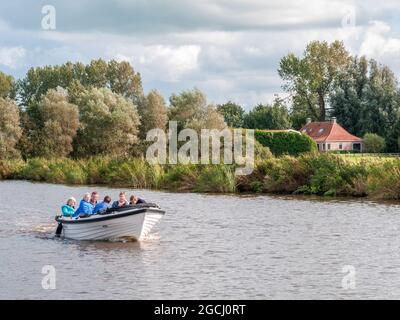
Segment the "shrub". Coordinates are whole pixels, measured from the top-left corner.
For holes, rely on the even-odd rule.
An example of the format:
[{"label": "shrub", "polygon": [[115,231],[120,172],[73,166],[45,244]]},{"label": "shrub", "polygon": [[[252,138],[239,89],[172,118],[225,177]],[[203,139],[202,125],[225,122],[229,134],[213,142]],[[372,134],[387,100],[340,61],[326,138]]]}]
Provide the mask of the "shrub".
[{"label": "shrub", "polygon": [[80,162],[65,158],[55,159],[34,158],[28,160],[20,174],[20,178],[36,181],[44,181],[52,183],[83,184],[87,182],[84,167]]},{"label": "shrub", "polygon": [[107,182],[105,180],[107,175],[108,169],[111,159],[112,158],[106,157],[93,157],[86,159],[78,160],[85,169],[86,174],[87,178],[87,183],[92,184],[103,184]]},{"label": "shrub", "polygon": [[116,159],[109,161],[106,171],[104,174],[104,183],[137,188],[153,188],[160,185],[160,176],[162,173],[161,167],[149,165],[145,160],[138,158],[134,158],[132,159],[120,160]]},{"label": "shrub", "polygon": [[21,174],[21,173],[24,169],[26,164],[23,160],[18,159],[12,160],[1,160],[0,158],[0,180],[7,179],[16,179],[20,178]]},{"label": "shrub", "polygon": [[369,167],[368,186],[368,193],[371,197],[379,199],[393,199],[397,200],[400,199],[400,159],[392,162],[383,162],[379,164],[372,165]]},{"label": "shrub", "polygon": [[193,165],[183,165],[177,164],[179,165],[167,165],[165,168],[166,172],[161,182],[162,188],[175,190],[186,191],[194,190],[193,189],[196,183],[197,178],[199,174],[199,166]]},{"label": "shrub", "polygon": [[385,147],[385,139],[376,134],[370,133],[368,133],[364,135],[363,139],[364,147],[364,151],[367,153],[379,153],[383,151]]},{"label": "shrub", "polygon": [[197,180],[194,187],[194,191],[201,192],[227,192],[231,193],[236,191],[236,187],[235,180],[234,170],[232,166],[222,165],[212,165],[203,167]]},{"label": "shrub", "polygon": [[361,164],[351,163],[347,162],[341,158],[328,153],[326,154],[311,154],[300,157],[301,161],[304,161],[311,170],[309,185],[297,191],[308,192],[314,194],[334,195],[354,193],[356,189],[355,182],[359,183],[361,178],[365,178],[367,175],[366,167]]},{"label": "shrub", "polygon": [[250,183],[250,190],[253,192],[257,193],[261,193],[263,190],[263,183],[260,181],[254,181]]},{"label": "shrub", "polygon": [[312,152],[317,151],[317,146],[315,142],[309,136],[295,132],[270,132],[259,130],[255,130],[255,136],[256,140],[264,146],[269,148],[271,152],[275,155],[282,155],[286,154],[291,155],[298,155],[302,153],[308,152]]},{"label": "shrub", "polygon": [[269,148],[264,146],[259,142],[256,140],[255,139],[254,148],[254,158],[257,163],[260,162],[264,161],[267,159],[272,157],[273,156],[272,153]]},{"label": "shrub", "polygon": [[308,180],[310,175],[309,168],[305,164],[305,163],[296,158],[289,156],[284,156],[284,157],[272,159],[266,162],[267,167],[265,168],[266,172],[265,178],[264,182],[265,190],[269,192],[288,193],[292,193],[297,191],[300,188],[308,184]]},{"label": "shrub", "polygon": [[28,180],[39,181],[47,181],[49,170],[50,170],[48,166],[48,160],[41,158],[33,158],[28,160],[26,166],[23,171],[22,174],[23,178]]},{"label": "shrub", "polygon": [[[56,161],[54,167],[61,171],[64,179],[64,183],[71,184],[83,184],[87,183],[87,176],[86,165],[78,161],[74,161],[70,159],[64,159]],[[53,167],[49,165],[50,169]],[[54,182],[56,181],[51,181]]]}]

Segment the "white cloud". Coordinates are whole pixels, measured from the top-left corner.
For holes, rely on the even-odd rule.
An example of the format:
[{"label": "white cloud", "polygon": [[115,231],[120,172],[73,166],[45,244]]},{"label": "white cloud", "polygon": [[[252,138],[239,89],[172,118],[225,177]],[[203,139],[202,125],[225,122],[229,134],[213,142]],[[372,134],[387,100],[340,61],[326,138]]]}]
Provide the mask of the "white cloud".
[{"label": "white cloud", "polygon": [[389,36],[391,28],[387,23],[380,21],[372,21],[370,27],[366,31],[364,39],[360,48],[360,54],[379,59],[395,58],[399,59],[400,55],[400,39]]},{"label": "white cloud", "polygon": [[19,46],[17,47],[0,47],[0,65],[2,65],[11,69],[14,69],[21,65],[22,60],[25,56],[26,52],[25,48]]},{"label": "white cloud", "polygon": [[[179,80],[181,76],[189,72],[196,70],[198,66],[198,57],[202,47],[196,45],[170,46],[158,45],[153,46],[148,46],[143,48],[143,51],[140,55],[139,62],[143,67],[150,68],[155,68],[158,70],[164,71],[164,75],[167,76],[166,80],[174,81],[175,82]],[[160,74],[161,78],[162,74]]]},{"label": "white cloud", "polygon": [[198,67],[198,58],[201,51],[201,47],[197,45],[171,45],[167,46],[163,45],[143,45],[139,44],[129,45],[120,45],[122,44],[107,48],[107,56],[120,60],[126,60],[131,62],[133,66],[139,70],[143,74],[145,74],[151,78],[157,78],[158,80],[175,82],[180,81],[182,77],[191,72],[195,71]]},{"label": "white cloud", "polygon": [[[217,103],[233,99],[250,109],[255,103],[272,101],[274,94],[281,92],[282,82],[277,73],[280,58],[290,52],[301,55],[307,43],[313,40],[343,40],[351,54],[364,54],[386,64],[398,73],[400,66],[400,25],[395,18],[400,9],[399,0],[389,0],[379,4],[379,8],[370,0],[290,0],[286,1],[278,0],[265,1],[257,0],[209,0],[190,2],[185,0],[155,1],[105,0],[93,1],[83,0],[78,4],[66,7],[62,1],[54,0],[58,15],[57,32],[47,32],[34,28],[41,23],[32,18],[31,10],[19,11],[10,9],[23,0],[15,0],[12,5],[0,4],[0,42],[5,45],[0,53],[0,68],[17,76],[23,76],[28,67],[41,65],[62,63],[69,60],[87,62],[96,58],[126,60],[130,61],[135,70],[141,73],[145,90],[156,87],[167,97],[173,92],[178,92],[195,86],[205,91],[210,100]],[[354,20],[343,19],[354,15]]]},{"label": "white cloud", "polygon": [[359,50],[359,55],[364,55],[390,67],[399,78],[400,76],[399,72],[400,66],[400,36],[394,36],[397,34],[392,31],[391,26],[385,22],[381,21],[372,21],[370,25],[366,30]]}]

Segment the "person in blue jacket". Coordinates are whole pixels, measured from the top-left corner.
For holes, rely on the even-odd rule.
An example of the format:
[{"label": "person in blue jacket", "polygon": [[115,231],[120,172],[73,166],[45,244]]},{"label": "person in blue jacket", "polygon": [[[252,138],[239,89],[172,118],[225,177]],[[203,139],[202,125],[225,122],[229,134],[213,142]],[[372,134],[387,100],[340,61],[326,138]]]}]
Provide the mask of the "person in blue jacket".
[{"label": "person in blue jacket", "polygon": [[94,207],[93,206],[90,202],[91,195],[89,194],[91,193],[85,193],[83,199],[82,199],[78,208],[75,212],[72,217],[74,218],[78,218],[81,215],[91,215],[93,212]]},{"label": "person in blue jacket", "polygon": [[72,197],[68,199],[66,204],[61,207],[62,215],[65,217],[71,217],[75,212],[76,201],[75,198]]},{"label": "person in blue jacket", "polygon": [[109,208],[111,207],[111,197],[109,196],[105,196],[103,202],[97,203],[95,207],[94,206],[93,214],[95,214],[100,213],[105,211]]}]

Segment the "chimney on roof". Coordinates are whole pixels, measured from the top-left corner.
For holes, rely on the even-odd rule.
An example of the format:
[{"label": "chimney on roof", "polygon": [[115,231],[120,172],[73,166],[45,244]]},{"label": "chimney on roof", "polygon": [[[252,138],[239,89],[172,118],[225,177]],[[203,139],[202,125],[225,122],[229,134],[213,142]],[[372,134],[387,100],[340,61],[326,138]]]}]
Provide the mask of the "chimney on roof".
[{"label": "chimney on roof", "polygon": [[312,119],[311,118],[307,118],[306,123],[307,124],[311,123],[312,121]]},{"label": "chimney on roof", "polygon": [[337,121],[336,117],[332,117],[331,120],[332,123],[336,123]]}]

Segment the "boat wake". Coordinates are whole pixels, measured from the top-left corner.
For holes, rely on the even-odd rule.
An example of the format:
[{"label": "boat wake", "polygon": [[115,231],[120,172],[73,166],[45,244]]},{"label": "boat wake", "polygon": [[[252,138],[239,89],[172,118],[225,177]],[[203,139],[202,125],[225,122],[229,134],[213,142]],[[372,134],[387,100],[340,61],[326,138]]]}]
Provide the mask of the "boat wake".
[{"label": "boat wake", "polygon": [[55,231],[56,227],[55,224],[43,224],[35,226],[32,228],[19,228],[18,233],[25,235],[32,236],[32,235],[38,238],[45,239],[52,239],[56,238],[55,235]]},{"label": "boat wake", "polygon": [[113,242],[119,242],[126,243],[131,242],[135,242],[139,241],[137,239],[133,237],[125,236],[126,237],[114,238],[106,240],[102,240],[104,241]]},{"label": "boat wake", "polygon": [[155,233],[150,233],[141,239],[141,241],[145,242],[149,242],[156,241],[160,240],[160,234],[157,232],[153,232]]}]

